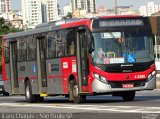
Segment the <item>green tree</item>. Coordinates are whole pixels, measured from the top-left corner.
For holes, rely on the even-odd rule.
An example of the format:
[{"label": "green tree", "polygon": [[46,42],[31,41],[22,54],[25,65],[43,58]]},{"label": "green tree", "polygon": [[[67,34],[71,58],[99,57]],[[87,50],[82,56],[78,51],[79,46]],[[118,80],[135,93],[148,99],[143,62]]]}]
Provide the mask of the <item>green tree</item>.
[{"label": "green tree", "polygon": [[1,64],[2,60],[1,61],[2,57],[2,35],[3,35],[14,32],[22,31],[22,29],[15,28],[10,22],[6,22],[4,18],[0,18],[0,37],[1,35],[0,40],[0,72],[2,72],[2,68]]},{"label": "green tree", "polygon": [[61,18],[63,19],[66,20],[64,19],[69,19],[73,18],[73,17],[72,13],[68,12],[69,13],[65,16]]},{"label": "green tree", "polygon": [[69,18],[72,18],[73,16],[71,12],[68,12],[67,16],[65,17]]}]

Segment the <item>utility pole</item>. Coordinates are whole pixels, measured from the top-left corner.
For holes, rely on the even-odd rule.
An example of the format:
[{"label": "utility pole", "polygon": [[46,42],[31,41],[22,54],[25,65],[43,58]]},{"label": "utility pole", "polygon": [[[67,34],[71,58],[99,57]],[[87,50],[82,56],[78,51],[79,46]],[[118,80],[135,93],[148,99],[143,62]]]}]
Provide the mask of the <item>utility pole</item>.
[{"label": "utility pole", "polygon": [[72,7],[71,5],[72,9],[72,13],[74,10],[74,2],[75,1],[71,0],[71,3]]},{"label": "utility pole", "polygon": [[118,9],[117,0],[115,0],[115,12],[116,16],[118,13]]}]

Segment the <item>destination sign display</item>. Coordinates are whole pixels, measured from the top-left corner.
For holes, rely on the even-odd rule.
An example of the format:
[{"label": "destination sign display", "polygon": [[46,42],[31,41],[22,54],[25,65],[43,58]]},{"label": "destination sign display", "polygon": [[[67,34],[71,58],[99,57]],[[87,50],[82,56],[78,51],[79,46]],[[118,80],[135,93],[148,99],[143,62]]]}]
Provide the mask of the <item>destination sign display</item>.
[{"label": "destination sign display", "polygon": [[146,26],[143,24],[146,24],[143,18],[120,18],[118,19],[95,19],[93,22],[92,26],[93,30],[106,28],[111,28],[124,27],[122,28],[129,27],[139,27]]},{"label": "destination sign display", "polygon": [[143,20],[141,19],[116,19],[114,20],[103,20],[99,21],[99,27],[115,27],[130,26],[143,26],[144,24],[143,25]]}]

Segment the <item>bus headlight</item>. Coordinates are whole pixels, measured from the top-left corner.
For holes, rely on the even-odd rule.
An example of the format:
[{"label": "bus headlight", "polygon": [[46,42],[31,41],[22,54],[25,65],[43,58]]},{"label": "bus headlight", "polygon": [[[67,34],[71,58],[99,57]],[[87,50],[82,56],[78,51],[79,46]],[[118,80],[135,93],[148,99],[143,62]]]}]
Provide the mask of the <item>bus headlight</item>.
[{"label": "bus headlight", "polygon": [[93,76],[94,74],[94,78],[102,82],[107,84],[108,82],[106,78],[98,74],[94,73]]},{"label": "bus headlight", "polygon": [[153,72],[148,75],[148,77],[147,81],[150,81],[153,77],[153,75],[154,77],[156,73],[155,69]]},{"label": "bus headlight", "polygon": [[152,74],[149,74],[148,77],[149,80],[152,76]]},{"label": "bus headlight", "polygon": [[102,82],[107,84],[108,83],[106,78],[102,76],[100,76],[100,78]]},{"label": "bus headlight", "polygon": [[97,74],[94,74],[94,78],[98,80],[101,79],[98,77],[101,77]]},{"label": "bus headlight", "polygon": [[156,72],[155,69],[152,73],[153,77],[156,73]]}]

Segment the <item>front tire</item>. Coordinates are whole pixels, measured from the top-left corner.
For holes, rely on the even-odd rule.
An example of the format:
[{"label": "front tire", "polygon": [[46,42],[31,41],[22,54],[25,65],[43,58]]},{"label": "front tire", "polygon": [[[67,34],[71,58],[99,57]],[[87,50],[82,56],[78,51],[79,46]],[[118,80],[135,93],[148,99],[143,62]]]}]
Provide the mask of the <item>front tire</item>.
[{"label": "front tire", "polygon": [[28,103],[32,103],[36,102],[36,98],[32,93],[32,88],[29,80],[27,80],[25,84],[25,96]]},{"label": "front tire", "polygon": [[10,94],[8,92],[7,93],[3,87],[3,91],[1,92],[3,92],[3,96],[9,96]]},{"label": "front tire", "polygon": [[86,101],[86,96],[84,95],[80,95],[78,89],[78,87],[75,80],[71,80],[73,81],[70,81],[70,91],[72,91],[68,94],[72,95],[70,96],[74,98],[73,99],[74,103],[78,104]]},{"label": "front tire", "polygon": [[124,102],[125,101],[133,101],[135,97],[135,91],[130,91],[126,92],[123,92],[122,97]]},{"label": "front tire", "polygon": [[3,96],[9,96],[9,93],[5,91],[4,93],[3,91]]}]

